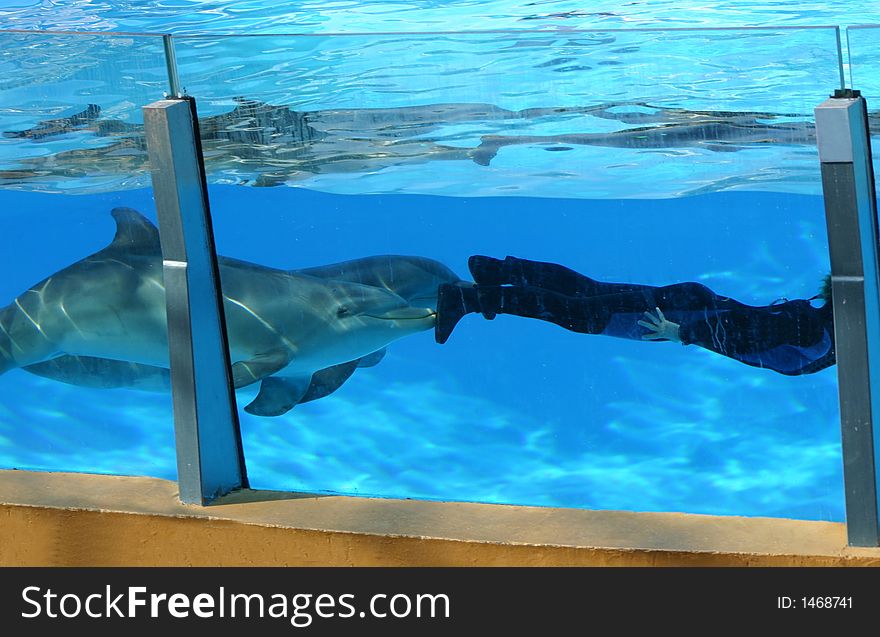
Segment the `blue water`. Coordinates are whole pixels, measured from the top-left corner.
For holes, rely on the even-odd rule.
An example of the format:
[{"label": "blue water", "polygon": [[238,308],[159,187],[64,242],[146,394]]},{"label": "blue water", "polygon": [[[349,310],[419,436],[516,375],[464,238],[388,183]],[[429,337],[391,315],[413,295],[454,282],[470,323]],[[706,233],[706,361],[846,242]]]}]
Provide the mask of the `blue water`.
[{"label": "blue water", "polygon": [[[502,316],[491,322],[468,315],[442,347],[429,331],[397,341],[379,366],[359,370],[338,392],[273,419],[240,413],[250,482],[256,488],[556,506],[842,520],[844,516],[836,368],[794,379],[753,368],[697,348],[574,334],[547,323]],[[652,108],[772,112],[791,124],[812,121],[812,109],[840,84],[835,31],[580,33],[576,29],[655,27],[841,25],[880,21],[880,13],[869,3],[633,3],[549,1],[361,2],[0,2],[0,28],[175,32],[181,80],[206,116],[230,111],[240,95],[304,112],[482,102],[510,109],[607,105],[620,111],[652,113]],[[290,170],[284,186],[252,187],[263,166],[242,159],[209,165],[210,192],[219,253],[269,266],[306,267],[375,254],[414,254],[438,259],[464,277],[469,254],[511,255],[566,264],[597,279],[659,285],[694,280],[751,305],[813,296],[829,267],[817,156],[811,145],[757,143],[731,147],[688,146],[642,150],[526,144],[502,148],[488,167],[469,160],[435,161],[418,152],[404,160],[371,145],[368,161],[346,163],[345,145],[317,169]],[[98,390],[69,386],[14,370],[0,377],[0,467],[176,477],[170,396],[126,390]],[[87,157],[74,172],[39,173],[0,190],[0,306],[50,274],[106,245],[115,231],[110,208],[129,205],[156,219],[147,171],[131,150],[111,153],[111,162]],[[100,103],[103,118],[139,124],[142,106],[160,97],[167,84],[161,45],[156,39],[0,35],[0,131],[20,130]],[[522,121],[431,122],[431,126],[393,129],[388,138],[415,148],[475,148],[483,135],[607,133],[634,126],[583,114]],[[25,161],[75,149],[105,149],[111,142],[82,131],[42,141],[0,138],[0,171],[34,167]],[[844,49],[844,71],[880,97],[871,68],[880,30],[852,31],[852,51]],[[378,31],[399,35],[288,38],[185,38],[191,33],[366,33]],[[522,28],[523,35],[400,35],[400,33]],[[345,140],[382,137],[383,129],[333,131]],[[254,388],[237,393],[240,406],[254,398]],[[281,156],[274,158],[285,170],[300,167]]]},{"label": "blue water", "polygon": [[333,33],[557,28],[566,29],[661,27],[693,27],[792,25],[853,25],[880,22],[880,10],[874,2],[853,3],[840,0],[807,0],[802,2],[721,0],[709,3],[686,0],[652,0],[622,3],[612,0],[595,0],[587,5],[575,0],[384,0],[378,2],[357,0],[340,0],[331,2],[305,0],[272,4],[261,0],[182,0],[157,2],[153,0],[118,1],[70,0],[32,2],[27,0],[0,0],[0,19],[10,28],[101,30],[183,33],[199,32],[228,33]]},{"label": "blue water", "polygon": [[[796,379],[757,370],[693,347],[577,335],[548,324],[502,316],[492,322],[467,316],[446,345],[437,345],[429,332],[398,341],[378,367],[361,370],[333,396],[298,407],[281,418],[241,416],[249,471],[254,487],[611,509],[668,510],[840,520],[843,512],[835,369]],[[767,303],[780,296],[811,297],[826,266],[821,199],[809,196],[733,193],[654,201],[558,200],[551,207],[542,199],[332,195],[294,188],[254,189],[227,186],[210,189],[220,253],[279,267],[301,267],[377,253],[416,253],[441,260],[464,276],[468,254],[516,255],[562,262],[598,278],[660,284],[693,279],[749,303]],[[15,370],[0,381],[0,466],[176,476],[169,400],[166,396],[123,390],[90,390],[53,383]],[[9,298],[48,273],[102,246],[113,234],[108,208],[124,204],[154,214],[149,191],[76,196],[5,192],[3,224],[19,267],[3,281],[2,298]],[[695,217],[694,210],[713,211],[711,223]],[[239,391],[241,405],[253,398],[253,391]]]}]

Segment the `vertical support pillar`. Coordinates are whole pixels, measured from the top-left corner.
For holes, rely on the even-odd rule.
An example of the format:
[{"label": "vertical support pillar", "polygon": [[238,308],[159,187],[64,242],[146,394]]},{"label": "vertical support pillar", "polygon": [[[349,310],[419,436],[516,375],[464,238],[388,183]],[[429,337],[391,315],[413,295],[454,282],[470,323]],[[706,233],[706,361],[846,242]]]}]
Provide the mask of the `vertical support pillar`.
[{"label": "vertical support pillar", "polygon": [[846,518],[849,544],[855,546],[880,546],[880,523],[878,519],[878,488],[876,463],[880,430],[880,282],[877,213],[866,104],[858,91],[840,90],[814,110],[827,223],[830,256],[836,357],[838,370],[844,478],[846,495]]},{"label": "vertical support pillar", "polygon": [[218,266],[214,244],[194,101],[190,98],[162,100],[144,107],[144,121],[163,256],[163,274],[165,287],[180,500],[185,503],[203,504],[234,489],[248,486],[232,381]]}]

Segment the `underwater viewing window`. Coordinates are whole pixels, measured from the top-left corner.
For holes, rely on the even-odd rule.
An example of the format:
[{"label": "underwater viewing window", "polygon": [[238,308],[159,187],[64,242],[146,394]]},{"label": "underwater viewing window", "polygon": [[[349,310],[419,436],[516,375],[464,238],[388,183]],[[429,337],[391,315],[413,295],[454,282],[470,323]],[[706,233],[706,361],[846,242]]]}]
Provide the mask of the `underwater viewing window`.
[{"label": "underwater viewing window", "polygon": [[[169,362],[163,271],[172,260],[163,195],[154,190],[142,109],[155,109],[174,83],[195,100],[229,348],[246,473],[238,484],[264,490],[609,510],[663,511],[844,521],[837,369],[831,360],[803,373],[784,346],[765,356],[726,352],[727,333],[714,332],[715,345],[647,342],[643,310],[619,310],[585,335],[549,318],[552,298],[515,317],[510,305],[468,306],[446,342],[433,332],[442,313],[437,290],[471,290],[479,254],[507,264],[496,287],[535,288],[531,264],[556,264],[580,274],[604,293],[682,285],[757,308],[814,298],[831,269],[814,111],[847,77],[835,27],[526,31],[262,36],[0,33],[0,191],[2,236],[14,238],[0,261],[15,277],[3,277],[0,397],[0,467],[179,478],[168,390],[178,374]],[[871,39],[880,29],[847,30],[848,71],[869,102],[869,124],[878,121],[869,68]],[[690,309],[660,314],[675,325],[719,325]],[[208,501],[217,489],[180,484],[184,502]],[[192,222],[193,205],[178,205],[182,226]],[[190,271],[210,280],[209,260]]]},{"label": "underwater viewing window", "polygon": [[[77,471],[116,474],[163,475],[174,456],[173,429],[150,423],[172,423],[171,399],[165,390],[150,395],[150,401],[131,402],[127,385],[128,363],[113,364],[90,358],[40,353],[38,325],[45,333],[72,328],[93,310],[108,311],[96,298],[103,290],[127,288],[124,272],[112,273],[102,268],[131,251],[125,238],[114,242],[116,223],[110,210],[132,206],[131,189],[147,193],[150,182],[142,133],[142,106],[161,96],[168,82],[161,36],[122,34],[29,33],[0,31],[0,212],[3,275],[0,279],[3,330],[22,330],[14,338],[32,344],[34,352],[16,351],[11,366],[5,353],[0,394],[0,467],[49,471]],[[105,342],[110,350],[128,338],[98,316],[83,336]],[[164,388],[161,375],[137,382]],[[64,269],[79,262],[79,272]],[[50,318],[50,307],[61,311]],[[63,285],[57,275],[67,272]]]}]

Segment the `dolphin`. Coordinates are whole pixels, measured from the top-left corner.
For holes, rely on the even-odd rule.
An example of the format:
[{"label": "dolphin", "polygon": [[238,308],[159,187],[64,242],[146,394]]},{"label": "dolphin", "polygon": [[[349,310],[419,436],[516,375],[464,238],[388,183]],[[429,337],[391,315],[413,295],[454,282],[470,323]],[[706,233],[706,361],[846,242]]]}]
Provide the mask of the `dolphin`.
[{"label": "dolphin", "polygon": [[[383,255],[301,270],[280,270],[226,257],[218,257],[234,387],[239,388],[261,382],[259,394],[244,410],[259,416],[281,415],[297,404],[326,397],[344,383],[358,367],[377,365],[389,344],[405,336],[433,328],[438,285],[465,283],[444,264],[423,257]],[[111,212],[117,224],[115,237],[107,247],[63,269],[25,291],[0,312],[0,373],[16,368],[67,383],[95,387],[125,387],[155,391],[169,388],[169,362],[162,260],[158,231],[148,219],[131,208],[116,208]]]},{"label": "dolphin", "polygon": [[716,152],[734,152],[750,146],[772,144],[804,145],[816,143],[814,126],[806,122],[794,123],[786,125],[754,122],[746,123],[719,121],[634,128],[605,134],[585,133],[554,135],[486,135],[481,137],[480,144],[472,153],[471,157],[476,164],[488,166],[501,147],[519,145],[543,146],[545,150],[556,151],[571,150],[570,145],[598,146],[631,149],[653,149],[699,147]]}]

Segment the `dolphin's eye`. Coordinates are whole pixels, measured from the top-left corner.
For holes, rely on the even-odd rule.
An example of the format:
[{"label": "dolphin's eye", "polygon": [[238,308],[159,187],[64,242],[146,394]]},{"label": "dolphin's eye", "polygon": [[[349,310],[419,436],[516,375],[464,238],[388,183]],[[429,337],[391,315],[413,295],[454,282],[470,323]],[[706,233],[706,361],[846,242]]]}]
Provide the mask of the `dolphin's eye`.
[{"label": "dolphin's eye", "polygon": [[337,317],[344,317],[350,315],[350,309],[345,306],[339,306],[337,310]]}]

